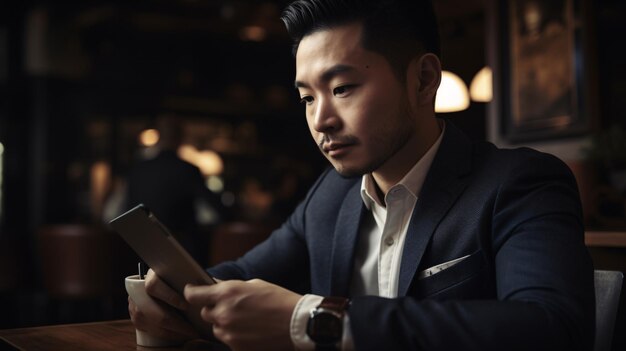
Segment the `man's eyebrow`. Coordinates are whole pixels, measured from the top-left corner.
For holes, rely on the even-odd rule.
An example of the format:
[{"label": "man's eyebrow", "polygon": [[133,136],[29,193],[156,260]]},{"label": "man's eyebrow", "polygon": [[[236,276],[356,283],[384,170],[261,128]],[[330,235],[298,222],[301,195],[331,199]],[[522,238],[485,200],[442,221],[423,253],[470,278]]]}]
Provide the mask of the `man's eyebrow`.
[{"label": "man's eyebrow", "polygon": [[[324,82],[328,82],[336,76],[343,73],[356,70],[353,66],[341,64],[338,64],[331,67],[322,73],[321,78],[320,76],[320,81]],[[294,85],[296,89],[303,87],[304,88],[309,88],[308,84],[304,82],[296,80]]]}]

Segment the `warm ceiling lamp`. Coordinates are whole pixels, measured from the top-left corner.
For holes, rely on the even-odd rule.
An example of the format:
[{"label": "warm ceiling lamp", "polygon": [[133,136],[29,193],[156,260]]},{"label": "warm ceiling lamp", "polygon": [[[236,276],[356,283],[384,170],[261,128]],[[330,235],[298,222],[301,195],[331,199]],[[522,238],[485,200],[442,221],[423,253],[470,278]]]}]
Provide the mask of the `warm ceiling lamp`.
[{"label": "warm ceiling lamp", "polygon": [[440,85],[437,92],[435,103],[435,112],[440,113],[444,113],[461,111],[467,109],[469,106],[469,96],[467,86],[459,76],[449,71],[442,71],[442,76]]},{"label": "warm ceiling lamp", "polygon": [[150,147],[155,145],[159,142],[160,136],[159,132],[155,129],[147,129],[143,131],[142,131],[139,136],[139,140],[140,144],[146,147]]},{"label": "warm ceiling lamp", "polygon": [[493,96],[492,71],[488,66],[484,66],[474,77],[470,85],[470,96],[472,101],[481,102],[490,102]]}]

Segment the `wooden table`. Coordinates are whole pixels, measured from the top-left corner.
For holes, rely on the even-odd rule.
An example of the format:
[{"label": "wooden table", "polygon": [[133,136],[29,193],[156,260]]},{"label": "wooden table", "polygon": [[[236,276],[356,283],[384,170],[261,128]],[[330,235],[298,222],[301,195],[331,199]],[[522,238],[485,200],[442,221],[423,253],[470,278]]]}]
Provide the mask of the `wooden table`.
[{"label": "wooden table", "polygon": [[24,350],[28,351],[69,350],[87,350],[100,351],[117,350],[122,351],[126,350],[163,351],[192,350],[224,350],[224,348],[205,341],[198,340],[189,342],[179,347],[157,348],[149,348],[136,345],[135,336],[135,330],[130,320],[119,320],[113,321],[46,326],[29,328],[11,329],[0,330],[0,350]]}]

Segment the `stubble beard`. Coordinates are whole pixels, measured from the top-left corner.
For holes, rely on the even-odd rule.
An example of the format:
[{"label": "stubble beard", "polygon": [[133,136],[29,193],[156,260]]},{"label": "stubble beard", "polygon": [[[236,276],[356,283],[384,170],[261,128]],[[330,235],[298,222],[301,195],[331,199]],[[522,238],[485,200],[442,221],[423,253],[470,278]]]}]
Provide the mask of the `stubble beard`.
[{"label": "stubble beard", "polygon": [[[370,141],[371,147],[364,152],[374,149],[375,153],[369,153],[375,156],[364,165],[358,168],[353,168],[343,165],[342,160],[333,160],[329,155],[325,153],[322,147],[323,143],[329,136],[324,134],[318,144],[320,150],[339,174],[343,177],[348,178],[360,176],[371,173],[382,167],[385,163],[402,149],[408,142],[415,128],[414,122],[411,116],[409,100],[405,95],[401,100],[396,114],[395,119],[400,122],[390,129],[386,129],[376,135],[377,136]],[[364,147],[361,140],[353,136],[347,136],[345,141],[357,142],[360,147]]]},{"label": "stubble beard", "polygon": [[373,158],[364,165],[358,168],[353,168],[344,166],[342,160],[334,160],[322,151],[338,173],[345,178],[349,178],[361,176],[371,173],[382,167],[385,163],[402,149],[407,143],[413,131],[411,124],[411,120],[405,114],[404,124],[397,127],[397,134],[393,130],[376,136],[371,142],[373,149],[377,150]]}]

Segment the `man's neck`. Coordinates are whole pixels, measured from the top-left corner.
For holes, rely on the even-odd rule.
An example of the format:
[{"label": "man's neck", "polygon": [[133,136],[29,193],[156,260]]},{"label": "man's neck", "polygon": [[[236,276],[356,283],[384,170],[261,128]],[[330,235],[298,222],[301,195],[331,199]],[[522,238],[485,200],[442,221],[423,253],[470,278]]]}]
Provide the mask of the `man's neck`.
[{"label": "man's neck", "polygon": [[375,183],[378,194],[382,200],[392,186],[398,183],[423,156],[437,140],[442,130],[442,129],[437,119],[433,118],[418,128],[418,132],[395,154],[380,167],[372,173],[372,177]]}]

